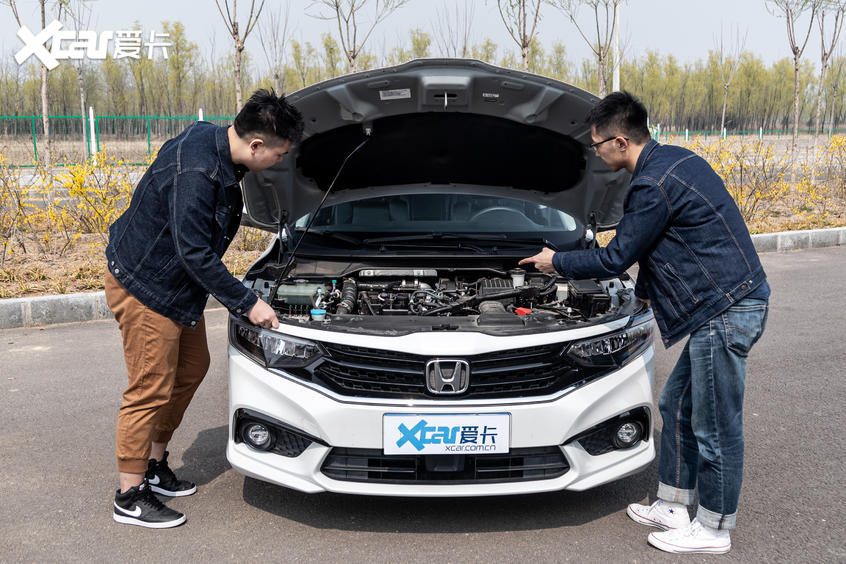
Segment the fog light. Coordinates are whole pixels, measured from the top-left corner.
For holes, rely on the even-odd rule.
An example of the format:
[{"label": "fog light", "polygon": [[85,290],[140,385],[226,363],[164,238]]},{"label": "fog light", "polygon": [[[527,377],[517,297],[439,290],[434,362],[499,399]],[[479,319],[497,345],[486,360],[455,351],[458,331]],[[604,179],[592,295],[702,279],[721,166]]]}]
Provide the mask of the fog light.
[{"label": "fog light", "polygon": [[241,437],[251,446],[257,449],[266,450],[270,445],[270,441],[271,437],[269,429],[264,425],[256,423],[246,425]]},{"label": "fog light", "polygon": [[643,432],[642,426],[639,422],[631,421],[626,421],[619,425],[616,430],[613,438],[613,442],[616,447],[621,449],[630,447],[637,443],[641,439]]}]

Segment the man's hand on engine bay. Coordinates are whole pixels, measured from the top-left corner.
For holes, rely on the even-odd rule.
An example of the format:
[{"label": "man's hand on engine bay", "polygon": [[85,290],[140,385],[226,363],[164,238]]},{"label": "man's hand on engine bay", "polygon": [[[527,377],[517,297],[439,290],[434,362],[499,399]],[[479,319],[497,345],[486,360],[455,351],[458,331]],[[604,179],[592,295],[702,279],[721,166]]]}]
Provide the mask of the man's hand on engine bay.
[{"label": "man's hand on engine bay", "polygon": [[556,272],[554,266],[553,268],[552,259],[555,251],[545,246],[542,251],[534,256],[522,259],[519,263],[521,265],[531,263],[533,263],[536,269],[546,274],[553,274]]}]

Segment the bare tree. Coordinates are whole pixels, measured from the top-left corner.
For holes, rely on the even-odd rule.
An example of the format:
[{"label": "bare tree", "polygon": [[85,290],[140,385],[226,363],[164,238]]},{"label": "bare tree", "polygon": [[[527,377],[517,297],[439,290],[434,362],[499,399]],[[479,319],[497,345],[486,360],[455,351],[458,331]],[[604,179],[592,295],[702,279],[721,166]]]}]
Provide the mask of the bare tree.
[{"label": "bare tree", "polygon": [[261,0],[257,10],[255,8],[256,0],[250,0],[250,10],[246,23],[242,29],[237,19],[237,10],[238,0],[232,0],[232,8],[229,7],[229,0],[223,0],[225,9],[221,7],[220,0],[215,0],[220,13],[229,33],[232,37],[235,43],[235,56],[234,73],[236,100],[236,112],[241,110],[243,96],[242,92],[241,73],[241,66],[242,54],[245,48],[245,41],[257,23],[265,2]]},{"label": "bare tree", "polygon": [[540,8],[543,0],[496,0],[502,21],[510,35],[520,48],[521,52],[523,70],[528,72],[529,64],[529,50],[536,33],[537,24],[540,18]]},{"label": "bare tree", "polygon": [[[548,0],[551,4],[563,12],[575,26],[582,37],[587,43],[595,55],[598,69],[598,97],[604,97],[608,92],[607,62],[612,48],[612,39],[615,34],[618,24],[616,8],[621,4],[623,0]],[[583,4],[593,11],[593,25],[595,33],[595,39],[589,38],[582,26],[577,22],[579,9]]]},{"label": "bare tree", "polygon": [[844,68],[844,57],[841,50],[841,52],[835,60],[836,61],[831,70],[833,75],[832,80],[832,87],[831,106],[829,114],[829,122],[828,126],[829,132],[829,136],[831,136],[833,132],[835,108],[837,99],[838,101],[837,93],[841,75]]},{"label": "bare tree", "polygon": [[[91,10],[86,4],[86,0],[74,0],[72,4],[67,6],[66,13],[73,23],[76,30],[87,29],[90,27],[91,15]],[[80,58],[76,63],[75,67],[77,74],[77,83],[80,105],[80,111],[83,139],[86,135],[86,107],[85,98],[84,75],[85,69],[84,58]],[[90,144],[86,144],[85,153],[90,155]]]},{"label": "bare tree", "polygon": [[374,14],[369,27],[363,34],[363,38],[359,40],[359,24],[363,23],[362,31],[368,24],[359,21],[363,8],[370,3],[370,0],[314,0],[310,6],[318,6],[318,13],[312,17],[325,20],[336,20],[338,27],[338,35],[342,49],[347,59],[349,72],[357,72],[356,60],[376,26],[399,8],[406,4],[409,0],[375,0]]},{"label": "bare tree", "polygon": [[466,0],[461,4],[453,3],[453,14],[447,9],[445,14],[436,9],[435,39],[441,54],[448,57],[457,57],[466,58],[470,52],[470,40],[474,11],[474,5]]},{"label": "bare tree", "polygon": [[[800,60],[808,41],[813,22],[822,0],[768,0],[770,12],[778,17],[784,17],[786,24],[789,44],[793,55],[794,65],[794,114],[791,152],[795,157],[798,135],[800,84]],[[808,27],[803,38],[798,41],[795,28],[798,20],[803,14],[810,12]]]},{"label": "bare tree", "polygon": [[717,49],[718,63],[722,86],[724,91],[724,96],[722,108],[720,131],[722,132],[725,127],[725,120],[727,101],[729,88],[740,65],[740,57],[743,51],[748,34],[748,32],[744,34],[742,38],[738,29],[736,27],[733,39],[728,47],[725,46],[722,30],[717,45]]},{"label": "bare tree", "polygon": [[268,19],[263,21],[258,28],[260,41],[272,76],[274,90],[280,95],[285,93],[284,74],[285,50],[287,39],[290,5],[286,2],[283,8],[277,4],[276,9],[270,11]]},{"label": "bare tree", "polygon": [[[817,92],[816,111],[814,122],[814,146],[816,142],[820,125],[823,103],[823,96],[826,73],[830,58],[837,44],[842,27],[846,8],[846,0],[837,0],[823,3],[817,13],[817,21],[820,32],[821,58],[820,73]],[[825,28],[825,20],[828,12],[833,12],[832,33],[827,43]]]},{"label": "bare tree", "polygon": [[291,63],[300,82],[299,88],[304,88],[309,84],[315,82],[315,75],[319,70],[319,65],[317,62],[317,54],[313,46],[308,42],[293,40],[291,42]]},{"label": "bare tree", "polygon": [[[42,123],[45,141],[42,161],[48,168],[51,163],[51,147],[48,92],[48,74],[49,70],[46,65],[42,61],[41,66],[41,95]],[[40,6],[41,26],[44,30],[47,26],[46,18],[47,6],[47,0],[38,0]],[[15,0],[6,0],[19,27],[23,26]],[[61,19],[63,10],[65,3],[62,1],[56,3],[57,8],[56,19]]]}]

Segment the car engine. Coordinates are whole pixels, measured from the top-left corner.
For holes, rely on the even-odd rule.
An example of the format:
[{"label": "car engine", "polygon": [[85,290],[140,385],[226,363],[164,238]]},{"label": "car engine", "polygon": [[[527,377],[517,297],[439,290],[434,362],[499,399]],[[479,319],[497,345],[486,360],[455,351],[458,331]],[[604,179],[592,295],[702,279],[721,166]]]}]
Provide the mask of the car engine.
[{"label": "car engine", "polygon": [[551,312],[574,319],[588,319],[605,314],[634,299],[632,282],[627,275],[608,280],[568,280],[540,273],[529,273],[519,268],[505,272],[481,269],[473,271],[424,269],[363,269],[342,278],[295,278],[278,282],[260,277],[251,284],[255,293],[274,308],[281,319],[307,319],[326,314],[333,316],[353,315],[362,316],[466,316],[488,314],[523,315],[537,311]]}]

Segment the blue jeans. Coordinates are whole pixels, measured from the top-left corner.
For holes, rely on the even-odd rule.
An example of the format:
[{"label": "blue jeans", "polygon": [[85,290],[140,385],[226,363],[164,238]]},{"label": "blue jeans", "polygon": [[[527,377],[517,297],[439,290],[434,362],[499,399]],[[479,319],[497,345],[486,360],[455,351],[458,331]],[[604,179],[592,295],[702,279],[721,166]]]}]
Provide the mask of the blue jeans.
[{"label": "blue jeans", "polygon": [[659,461],[659,478],[658,499],[689,505],[693,503],[695,487],[699,490],[698,520],[705,526],[722,529],[734,529],[736,522],[737,507],[742,478],[744,439],[742,429],[742,409],[748,352],[764,331],[768,309],[768,300],[747,298],[741,300],[691,333],[690,337],[662,392],[659,407],[663,420]]}]

